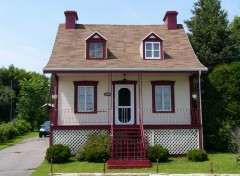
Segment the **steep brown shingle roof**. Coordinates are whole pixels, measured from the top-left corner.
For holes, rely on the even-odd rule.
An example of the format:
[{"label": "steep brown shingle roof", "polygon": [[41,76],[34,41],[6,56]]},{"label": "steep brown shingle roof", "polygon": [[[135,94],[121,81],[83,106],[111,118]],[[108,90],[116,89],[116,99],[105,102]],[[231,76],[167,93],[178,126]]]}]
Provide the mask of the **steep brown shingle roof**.
[{"label": "steep brown shingle roof", "polygon": [[[163,69],[167,70],[174,69],[191,69],[208,70],[198,60],[194,53],[189,41],[187,35],[181,25],[179,25],[179,29],[175,30],[168,30],[165,25],[77,25],[77,29],[65,29],[65,24],[60,24],[55,42],[50,59],[44,70],[46,72],[51,72],[51,70],[69,70],[73,69],[77,70],[96,69],[94,70],[100,69],[109,70],[123,68],[131,68],[136,70],[147,69]],[[147,36],[150,32],[153,32],[164,40],[163,43],[165,60],[144,60],[141,56],[139,48],[143,38]],[[86,60],[85,55],[85,39],[95,32],[96,31],[107,38],[108,58],[105,60]]]}]

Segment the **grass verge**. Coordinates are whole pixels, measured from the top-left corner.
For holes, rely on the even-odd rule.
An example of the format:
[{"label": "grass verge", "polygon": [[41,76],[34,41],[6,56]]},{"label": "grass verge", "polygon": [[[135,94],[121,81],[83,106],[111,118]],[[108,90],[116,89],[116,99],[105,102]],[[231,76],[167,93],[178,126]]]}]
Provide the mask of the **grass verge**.
[{"label": "grass verge", "polygon": [[[194,162],[188,161],[186,157],[170,158],[170,161],[165,163],[160,163],[159,168],[159,173],[178,174],[202,173],[210,174],[210,168],[211,162],[213,162],[214,168],[214,174],[240,174],[240,168],[238,168],[236,162],[235,155],[228,153],[208,153],[209,161],[201,162]],[[81,162],[74,160],[76,159],[72,157],[68,163],[60,164],[53,164],[53,173],[103,173],[103,163],[95,163]],[[152,163],[152,168],[136,169],[106,169],[106,173],[156,173],[156,163]],[[50,172],[51,165],[45,160],[36,170],[31,176],[39,176],[48,175]]]},{"label": "grass verge", "polygon": [[33,137],[38,136],[38,132],[30,132],[25,134],[20,136],[16,136],[16,138],[2,142],[1,144],[0,142],[0,150],[1,150],[10,146],[12,146],[22,141],[31,137]]}]

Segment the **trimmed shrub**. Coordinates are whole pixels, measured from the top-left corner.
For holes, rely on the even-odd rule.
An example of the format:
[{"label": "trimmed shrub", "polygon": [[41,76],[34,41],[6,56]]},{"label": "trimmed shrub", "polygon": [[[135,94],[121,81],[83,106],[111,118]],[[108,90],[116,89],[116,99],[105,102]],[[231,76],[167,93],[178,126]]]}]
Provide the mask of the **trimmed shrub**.
[{"label": "trimmed shrub", "polygon": [[159,159],[159,162],[164,162],[168,161],[168,159],[170,155],[168,149],[167,149],[160,145],[153,145],[155,146],[150,146],[150,159],[152,162],[156,162],[156,159]]},{"label": "trimmed shrub", "polygon": [[89,140],[87,141],[82,149],[80,149],[76,152],[76,156],[77,160],[81,161],[96,162],[102,162],[104,158],[105,159],[109,159],[110,141],[109,135],[103,135],[99,134],[101,135],[96,135],[90,136]]},{"label": "trimmed shrub", "polygon": [[67,146],[60,144],[56,144],[54,145],[53,145],[49,147],[48,148],[46,152],[46,154],[45,159],[49,162],[51,162],[51,158],[52,158],[52,162],[55,163],[63,163],[68,161],[68,160],[71,156],[71,151],[69,146]]},{"label": "trimmed shrub", "polygon": [[208,155],[206,151],[202,149],[192,149],[194,150],[190,150],[187,155],[188,160],[192,161],[197,162],[207,161],[208,159]]}]

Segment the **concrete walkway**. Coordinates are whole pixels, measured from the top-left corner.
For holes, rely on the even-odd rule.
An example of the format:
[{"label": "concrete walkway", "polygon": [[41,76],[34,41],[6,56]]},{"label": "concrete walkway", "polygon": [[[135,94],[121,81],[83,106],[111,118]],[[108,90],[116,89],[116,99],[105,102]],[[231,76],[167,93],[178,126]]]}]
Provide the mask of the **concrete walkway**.
[{"label": "concrete walkway", "polygon": [[31,175],[34,171],[34,169],[40,165],[44,160],[45,155],[47,147],[49,146],[49,138],[46,138],[32,137],[17,144],[13,146],[7,148],[0,151],[0,175],[3,176],[27,176]]}]

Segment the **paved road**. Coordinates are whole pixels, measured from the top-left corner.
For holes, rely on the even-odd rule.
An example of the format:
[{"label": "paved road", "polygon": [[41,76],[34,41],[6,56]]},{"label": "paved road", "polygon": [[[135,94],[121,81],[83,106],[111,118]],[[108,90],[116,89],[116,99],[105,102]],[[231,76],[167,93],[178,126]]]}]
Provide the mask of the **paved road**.
[{"label": "paved road", "polygon": [[27,139],[16,145],[7,148],[0,151],[0,175],[3,176],[27,176],[31,175],[34,171],[34,169],[40,165],[43,161],[45,156],[46,150],[48,146],[49,142],[49,137],[45,138],[33,137],[28,139]]}]

